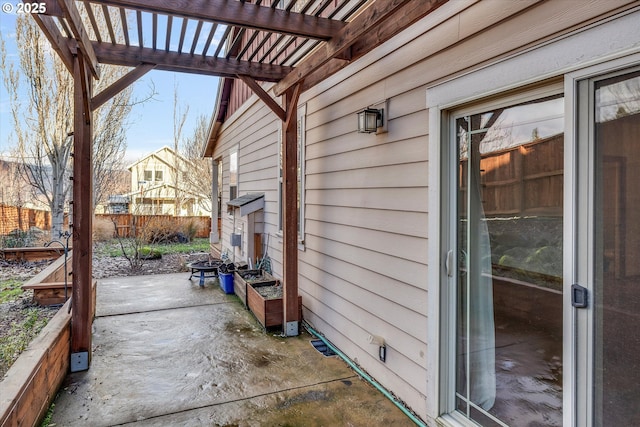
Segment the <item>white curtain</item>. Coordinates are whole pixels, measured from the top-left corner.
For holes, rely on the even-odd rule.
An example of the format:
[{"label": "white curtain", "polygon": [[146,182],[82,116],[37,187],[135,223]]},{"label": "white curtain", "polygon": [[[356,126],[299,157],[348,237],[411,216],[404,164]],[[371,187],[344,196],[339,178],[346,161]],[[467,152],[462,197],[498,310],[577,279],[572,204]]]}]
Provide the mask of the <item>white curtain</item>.
[{"label": "white curtain", "polygon": [[468,353],[469,397],[472,402],[486,410],[490,409],[495,402],[496,388],[495,365],[495,334],[493,300],[493,292],[491,270],[491,249],[488,229],[482,204],[482,189],[480,179],[480,144],[478,140],[470,144],[469,167],[469,185],[467,245],[468,263],[467,286],[468,320],[467,324],[468,330],[467,349]]}]

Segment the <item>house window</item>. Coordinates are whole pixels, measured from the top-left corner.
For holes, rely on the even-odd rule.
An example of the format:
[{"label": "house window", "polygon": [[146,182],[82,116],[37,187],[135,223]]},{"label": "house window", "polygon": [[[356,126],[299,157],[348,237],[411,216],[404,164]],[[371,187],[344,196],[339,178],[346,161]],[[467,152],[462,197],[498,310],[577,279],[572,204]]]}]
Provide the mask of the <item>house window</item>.
[{"label": "house window", "polygon": [[[298,237],[300,241],[304,240],[304,228],[305,192],[304,188],[305,168],[305,159],[306,111],[306,103],[298,108],[297,117],[297,195],[298,221]],[[279,166],[278,170],[279,210],[279,231],[282,232],[283,226],[283,145],[284,141],[281,126],[279,129],[279,154],[278,158]]]},{"label": "house window", "polygon": [[238,147],[236,146],[231,150],[229,158],[230,158],[229,175],[229,200],[232,200],[238,197]]},{"label": "house window", "polygon": [[163,171],[161,170],[156,170],[155,173],[155,181],[163,181]]},{"label": "house window", "polygon": [[151,170],[144,170],[144,181],[148,181],[148,182],[153,180],[153,171]]}]

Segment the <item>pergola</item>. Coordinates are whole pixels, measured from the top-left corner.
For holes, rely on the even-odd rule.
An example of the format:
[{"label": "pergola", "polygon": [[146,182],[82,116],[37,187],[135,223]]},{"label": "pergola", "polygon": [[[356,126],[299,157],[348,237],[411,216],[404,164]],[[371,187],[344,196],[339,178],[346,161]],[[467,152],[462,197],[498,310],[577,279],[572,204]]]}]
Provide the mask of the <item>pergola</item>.
[{"label": "pergola", "polygon": [[[378,46],[445,3],[446,0],[111,0],[99,1],[45,0],[46,13],[32,15],[74,78],[74,119],[73,234],[72,349],[72,370],[88,369],[91,357],[92,207],[92,127],[91,112],[152,69],[201,74],[243,80],[281,120],[283,128],[283,240],[284,324],[298,321],[297,194],[297,138],[295,114],[299,95],[303,92]],[[100,78],[100,64],[132,67],[128,73],[99,93],[93,94],[92,81]],[[225,117],[219,111],[206,154],[212,154],[217,131]],[[259,82],[273,82],[269,94]],[[282,97],[282,108],[273,97]],[[223,32],[221,41],[213,37]],[[98,25],[99,21],[106,23],[106,28]]]}]

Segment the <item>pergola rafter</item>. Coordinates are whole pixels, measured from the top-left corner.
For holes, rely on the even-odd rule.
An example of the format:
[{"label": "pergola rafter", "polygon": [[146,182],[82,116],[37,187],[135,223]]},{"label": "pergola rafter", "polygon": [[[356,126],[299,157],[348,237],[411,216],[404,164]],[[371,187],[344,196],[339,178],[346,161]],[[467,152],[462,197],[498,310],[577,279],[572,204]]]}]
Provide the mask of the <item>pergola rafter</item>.
[{"label": "pergola rafter", "polygon": [[[83,52],[94,78],[98,78],[100,63],[128,66],[136,66],[141,63],[154,64],[158,70],[188,72],[232,78],[237,75],[249,76],[257,81],[277,82],[274,93],[278,97],[287,89],[304,80],[306,89],[385,41],[442,4],[447,0],[294,0],[288,2],[273,1],[270,5],[260,1],[218,0],[163,1],[155,0],[45,0],[47,13],[36,18],[67,66],[71,67],[70,54],[64,49],[65,39],[70,40]],[[106,30],[99,30],[97,20],[105,21]],[[225,43],[227,52],[222,54]],[[225,66],[222,59],[229,61]]]},{"label": "pergola rafter", "polygon": [[237,74],[249,75],[254,79],[259,81],[274,82],[280,81],[284,77],[291,72],[292,68],[278,65],[255,63],[234,59],[228,59],[217,57],[204,57],[200,55],[193,55],[188,53],[170,52],[116,44],[94,42],[92,45],[101,63],[131,67],[137,66],[141,63],[153,64],[159,70],[208,75],[220,77],[235,78]]},{"label": "pergola rafter", "polygon": [[[88,369],[91,353],[91,332],[88,306],[91,292],[91,222],[92,204],[91,147],[92,139],[91,112],[152,69],[201,74],[224,77],[218,111],[213,121],[205,155],[213,154],[217,134],[224,120],[234,79],[240,79],[269,106],[283,123],[284,147],[283,161],[284,213],[283,274],[285,309],[283,322],[286,335],[297,334],[298,311],[297,226],[297,138],[295,119],[298,99],[301,93],[367,53],[434,10],[448,0],[102,0],[44,0],[47,13],[33,17],[75,79],[73,241],[73,312],[72,370]],[[92,94],[92,79],[100,78],[100,63],[130,67],[131,71],[98,94]],[[259,82],[273,82],[272,93],[283,98],[279,104]],[[86,364],[73,362],[77,355]]]}]

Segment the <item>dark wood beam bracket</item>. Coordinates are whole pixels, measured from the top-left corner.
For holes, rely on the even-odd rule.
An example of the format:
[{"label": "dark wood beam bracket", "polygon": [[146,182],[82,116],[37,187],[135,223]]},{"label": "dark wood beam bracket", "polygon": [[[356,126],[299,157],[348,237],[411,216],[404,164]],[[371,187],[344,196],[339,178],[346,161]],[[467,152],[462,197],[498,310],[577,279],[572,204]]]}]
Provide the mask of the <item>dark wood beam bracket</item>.
[{"label": "dark wood beam bracket", "polygon": [[91,100],[91,110],[94,111],[102,105],[110,100],[114,96],[136,81],[155,67],[155,64],[141,64],[96,95]]},{"label": "dark wood beam bracket", "polygon": [[86,30],[82,22],[79,12],[76,7],[74,0],[58,0],[58,3],[63,12],[71,31],[78,43],[78,47],[83,53],[86,58],[89,68],[94,78],[99,79],[100,75],[98,60],[97,59]]},{"label": "dark wood beam bracket", "polygon": [[282,121],[286,121],[287,116],[285,110],[252,78],[250,76],[242,75],[238,75],[237,77],[250,87],[252,90]]},{"label": "dark wood beam bracket", "polygon": [[287,106],[287,113],[285,123],[285,127],[293,120],[295,121],[297,113],[297,103],[300,95],[302,91],[302,82],[294,87],[290,97],[287,101],[288,102]]}]

